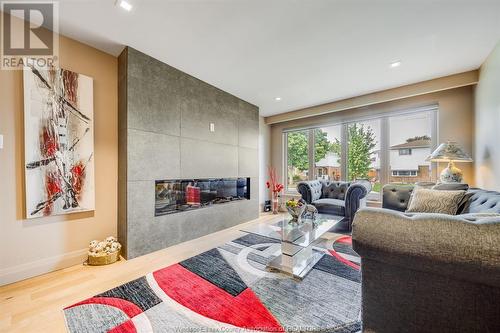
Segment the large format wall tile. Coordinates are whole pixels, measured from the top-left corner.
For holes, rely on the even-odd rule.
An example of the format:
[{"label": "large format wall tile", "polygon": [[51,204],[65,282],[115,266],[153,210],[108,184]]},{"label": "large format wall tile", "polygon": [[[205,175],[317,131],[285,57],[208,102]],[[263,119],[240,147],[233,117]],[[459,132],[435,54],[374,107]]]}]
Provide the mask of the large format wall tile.
[{"label": "large format wall tile", "polygon": [[[200,237],[238,224],[242,222],[239,216],[239,206],[242,202],[233,202],[229,203],[211,206],[190,211],[160,216],[154,218],[154,223],[164,227],[160,232],[164,234],[167,241],[167,246],[173,245],[182,242]],[[169,234],[170,230],[178,230],[177,235]],[[173,228],[173,225],[178,226]]]},{"label": "large format wall tile", "polygon": [[176,239],[176,235],[180,235],[180,224],[160,224],[153,218],[145,218],[135,219],[129,218],[128,221],[128,238],[127,236],[128,248],[127,259],[131,259],[139,256],[159,250],[169,246],[169,239]]},{"label": "large format wall tile", "polygon": [[182,91],[180,85],[180,77],[182,72],[170,66],[128,47],[127,59],[128,63],[127,69],[128,73],[127,78],[128,90],[127,88],[128,100],[128,127],[132,128],[173,135],[180,135],[180,92]]},{"label": "large format wall tile", "polygon": [[133,77],[145,80],[148,80],[157,84],[162,84],[155,87],[155,91],[161,90],[170,86],[178,88],[179,84],[175,82],[180,78],[187,75],[179,70],[160,61],[154,58],[140,52],[127,46],[127,62],[128,78]]},{"label": "large format wall tile", "polygon": [[258,163],[259,158],[258,149],[248,148],[242,147],[238,147],[238,176],[247,177],[258,177],[259,173],[259,167]]},{"label": "large format wall tile", "polygon": [[190,240],[237,225],[243,222],[258,218],[258,200],[249,200],[228,203],[185,212],[154,217],[141,217],[135,216],[128,219],[129,230],[128,243],[128,259],[134,258],[166,247]]},{"label": "large format wall tile", "polygon": [[128,134],[128,181],[141,180],[157,180],[179,178],[181,174],[180,169],[180,137],[154,133],[129,129]]},{"label": "large format wall tile", "polygon": [[259,194],[259,190],[260,186],[265,186],[265,184],[260,184],[260,180],[258,176],[254,177],[251,177],[250,186],[250,191],[251,199],[253,200],[257,200],[258,202]]},{"label": "large format wall tile", "polygon": [[[193,78],[188,77],[183,79],[185,85],[189,84],[191,89],[187,88],[181,93],[182,99],[180,104],[181,114],[181,136],[201,140],[236,145],[238,144],[238,126],[237,103],[227,104],[220,103],[231,101],[231,99],[221,96],[223,95],[219,90]],[[210,132],[209,127],[210,123],[215,123],[215,132]]]},{"label": "large format wall tile", "polygon": [[258,108],[249,103],[240,100],[238,104],[238,145],[244,147],[258,149],[259,131],[259,119]]},{"label": "large format wall tile", "polygon": [[[120,116],[119,139],[122,147],[119,151],[122,171],[119,181],[119,192],[123,194],[119,202],[120,219],[119,236],[124,248],[125,257],[132,258],[239,224],[258,217],[258,189],[259,185],[258,152],[259,120],[257,107],[131,48],[127,48],[119,57],[119,77],[121,84],[119,107]],[[155,217],[155,180],[189,178],[234,177],[251,177],[251,200],[228,203],[191,211]],[[215,123],[215,132],[209,132],[209,123]]]},{"label": "large format wall tile", "polygon": [[259,218],[259,208],[258,191],[256,196],[250,200],[244,201],[239,203],[238,208],[238,214],[240,221],[240,222],[244,222]]},{"label": "large format wall tile", "polygon": [[129,181],[127,184],[127,190],[128,194],[127,199],[127,218],[135,220],[146,219],[154,217],[155,205],[155,182],[153,179],[148,181]]},{"label": "large format wall tile", "polygon": [[160,80],[156,80],[144,78],[142,79],[130,76],[128,80],[128,87],[127,91],[128,97],[128,128],[143,130],[172,135],[180,135],[180,97],[178,92],[171,84],[172,79],[166,79],[164,83]]},{"label": "large format wall tile", "polygon": [[181,138],[181,172],[182,178],[200,178],[223,177],[235,177],[238,173],[238,147],[234,146],[184,138]]}]

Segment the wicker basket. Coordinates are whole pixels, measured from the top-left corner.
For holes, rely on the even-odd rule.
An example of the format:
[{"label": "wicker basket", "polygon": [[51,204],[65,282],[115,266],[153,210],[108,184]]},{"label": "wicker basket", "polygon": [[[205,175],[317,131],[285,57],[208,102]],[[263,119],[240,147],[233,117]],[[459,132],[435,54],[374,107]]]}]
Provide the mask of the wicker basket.
[{"label": "wicker basket", "polygon": [[119,257],[120,251],[119,249],[118,251],[104,255],[93,255],[89,253],[87,263],[89,265],[95,266],[106,265],[111,264],[119,260],[120,256]]}]

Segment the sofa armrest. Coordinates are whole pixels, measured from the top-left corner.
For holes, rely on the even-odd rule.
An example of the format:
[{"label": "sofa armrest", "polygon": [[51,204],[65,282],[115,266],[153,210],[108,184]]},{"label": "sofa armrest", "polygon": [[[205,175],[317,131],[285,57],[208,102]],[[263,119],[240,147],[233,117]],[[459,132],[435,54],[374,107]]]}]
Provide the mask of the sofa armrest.
[{"label": "sofa armrest", "polygon": [[370,182],[366,180],[361,180],[352,183],[347,190],[345,197],[346,216],[349,220],[353,219],[355,214],[360,208],[365,206],[364,204],[366,196],[371,192],[372,187]]},{"label": "sofa armrest", "polygon": [[307,181],[299,182],[297,185],[297,190],[301,195],[303,200],[304,200],[309,204],[310,204],[314,201],[320,198],[322,193],[323,183],[317,180],[313,181]]},{"label": "sofa armrest", "polygon": [[386,209],[366,208],[357,212],[354,220],[352,237],[354,249],[361,257],[388,264],[415,270],[450,276],[455,279],[461,279],[500,287],[500,219],[484,219],[482,223],[473,223],[464,217],[439,214],[406,214]]}]

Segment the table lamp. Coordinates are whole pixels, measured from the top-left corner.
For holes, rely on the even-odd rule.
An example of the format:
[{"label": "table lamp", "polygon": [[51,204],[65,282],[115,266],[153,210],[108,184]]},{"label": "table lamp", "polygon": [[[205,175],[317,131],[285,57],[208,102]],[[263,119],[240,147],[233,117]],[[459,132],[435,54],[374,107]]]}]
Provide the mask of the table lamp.
[{"label": "table lamp", "polygon": [[457,142],[452,141],[448,141],[448,142],[440,144],[438,148],[430,155],[427,157],[426,161],[437,162],[448,162],[448,166],[441,172],[440,177],[441,182],[446,183],[460,183],[462,180],[462,171],[455,166],[454,162],[473,162],[472,158],[467,154]]}]

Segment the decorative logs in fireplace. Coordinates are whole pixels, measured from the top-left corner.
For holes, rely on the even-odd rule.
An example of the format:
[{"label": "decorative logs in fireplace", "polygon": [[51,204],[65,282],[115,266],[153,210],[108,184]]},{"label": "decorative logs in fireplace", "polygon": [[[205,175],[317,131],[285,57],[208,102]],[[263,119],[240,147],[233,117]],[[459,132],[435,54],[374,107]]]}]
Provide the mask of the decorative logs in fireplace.
[{"label": "decorative logs in fireplace", "polygon": [[155,216],[175,213],[229,202],[237,200],[245,200],[250,199],[250,178],[210,178],[208,179],[189,179],[159,180],[155,182]]}]

